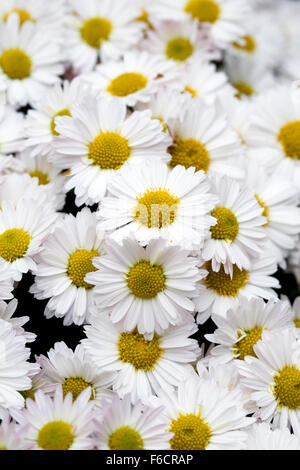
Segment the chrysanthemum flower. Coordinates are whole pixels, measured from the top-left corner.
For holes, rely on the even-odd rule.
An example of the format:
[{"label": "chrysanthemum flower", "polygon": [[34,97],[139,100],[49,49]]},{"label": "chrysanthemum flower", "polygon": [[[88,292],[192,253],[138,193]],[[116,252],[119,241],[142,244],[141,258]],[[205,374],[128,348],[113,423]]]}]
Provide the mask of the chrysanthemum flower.
[{"label": "chrysanthemum flower", "polygon": [[128,117],[126,106],[117,100],[103,98],[96,100],[90,97],[86,100],[84,105],[74,107],[72,117],[60,117],[56,119],[56,129],[59,134],[55,143],[57,154],[52,154],[50,160],[56,166],[64,169],[71,168],[71,174],[65,186],[66,191],[75,188],[76,202],[78,206],[85,204],[91,205],[100,201],[106,193],[107,185],[111,179],[121,168],[130,164],[141,163],[149,158],[166,161],[170,158],[166,151],[171,139],[163,130],[161,123],[156,119],[152,119],[150,110],[135,112]]},{"label": "chrysanthemum flower", "polygon": [[152,336],[155,331],[159,334],[171,325],[176,325],[193,320],[194,303],[190,299],[195,293],[195,285],[201,274],[196,267],[197,259],[188,256],[188,252],[177,247],[167,247],[165,241],[160,239],[150,241],[146,248],[141,247],[134,239],[125,239],[122,246],[112,241],[106,244],[107,255],[94,260],[94,265],[97,271],[87,274],[85,281],[95,286],[95,301],[99,309],[109,314],[112,323],[121,323],[124,330],[130,332],[137,328],[140,334],[148,333]]},{"label": "chrysanthemum flower", "polygon": [[108,187],[109,196],[105,197],[100,204],[98,215],[100,221],[97,228],[101,231],[110,230],[115,230],[110,237],[120,241],[132,234],[145,246],[151,239],[159,238],[166,239],[169,244],[181,246],[187,249],[194,247],[201,247],[204,239],[208,236],[210,226],[216,222],[208,213],[218,201],[217,196],[210,192],[210,184],[203,171],[195,172],[193,167],[186,169],[182,166],[178,166],[170,171],[166,165],[162,163],[148,161],[145,165],[134,168],[124,168],[111,182]]},{"label": "chrysanthemum flower", "polygon": [[103,416],[99,420],[97,428],[98,433],[96,439],[97,446],[99,450],[148,450],[169,449],[168,440],[173,436],[169,432],[165,432],[164,425],[160,418],[163,407],[157,406],[146,405],[139,401],[132,405],[130,394],[121,399],[115,393],[112,403],[106,405],[103,412]]},{"label": "chrysanthemum flower", "polygon": [[53,232],[44,243],[43,251],[40,255],[36,273],[35,283],[29,290],[39,299],[45,299],[50,298],[45,311],[47,318],[55,317],[64,318],[64,324],[69,325],[73,323],[80,325],[89,319],[90,307],[93,302],[94,291],[93,286],[85,280],[86,274],[96,270],[92,262],[94,258],[103,255],[103,236],[96,236],[96,217],[88,208],[84,208],[77,216],[67,215],[62,220],[58,222]]},{"label": "chrysanthemum flower", "polygon": [[58,45],[53,41],[49,41],[47,37],[41,31],[35,27],[34,23],[27,21],[19,28],[19,17],[15,12],[8,17],[7,22],[0,23],[0,76],[5,76],[7,92],[7,102],[13,106],[18,107],[28,104],[41,97],[46,88],[59,80],[58,76],[63,72],[63,68],[60,62],[60,50]]},{"label": "chrysanthemum flower", "polygon": [[230,392],[219,386],[212,380],[207,380],[191,377],[179,385],[177,392],[169,393],[162,389],[159,393],[160,402],[167,408],[163,411],[162,417],[166,422],[166,431],[174,433],[174,437],[170,440],[171,449],[176,450],[238,450],[245,449],[247,434],[243,429],[253,423],[253,418],[246,418],[246,412],[242,405],[237,399],[236,394]]},{"label": "chrysanthemum flower", "polygon": [[30,446],[25,446],[25,436],[26,428],[22,427],[12,420],[8,412],[4,412],[1,418],[2,420],[0,426],[0,450],[30,450]]},{"label": "chrysanthemum flower", "polygon": [[93,363],[93,367],[97,369],[116,373],[113,382],[113,388],[121,397],[130,392],[133,403],[140,398],[144,399],[157,392],[160,388],[171,391],[190,375],[194,373],[191,363],[196,361],[200,353],[197,341],[188,337],[197,332],[197,326],[193,322],[180,326],[170,327],[160,335],[155,334],[152,339],[148,339],[134,330],[130,332],[123,331],[120,326],[114,325],[111,321],[95,315],[91,321],[91,326],[86,326],[85,331],[88,339],[83,340],[83,345]]}]

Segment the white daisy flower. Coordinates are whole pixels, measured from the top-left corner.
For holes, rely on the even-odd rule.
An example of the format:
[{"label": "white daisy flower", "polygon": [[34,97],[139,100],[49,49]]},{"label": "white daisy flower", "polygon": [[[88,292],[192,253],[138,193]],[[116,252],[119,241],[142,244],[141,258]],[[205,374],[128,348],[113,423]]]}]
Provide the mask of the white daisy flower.
[{"label": "white daisy flower", "polygon": [[275,259],[277,263],[282,262],[284,257],[286,257],[289,251],[293,250],[299,238],[300,226],[300,209],[297,207],[299,202],[299,190],[297,186],[292,183],[290,172],[291,162],[285,161],[281,162],[270,175],[262,166],[257,166],[253,161],[249,161],[247,165],[246,178],[245,183],[250,190],[254,192],[259,205],[263,208],[263,215],[267,220],[264,226],[264,230],[267,236],[267,250]]},{"label": "white daisy flower", "polygon": [[122,330],[130,332],[137,327],[139,334],[160,334],[171,325],[176,325],[193,321],[194,304],[190,299],[195,293],[195,283],[202,275],[196,267],[197,259],[188,256],[188,252],[174,247],[166,246],[166,242],[160,239],[150,241],[146,248],[141,247],[134,239],[124,239],[122,247],[111,240],[106,246],[107,255],[101,257],[94,260],[94,265],[98,271],[87,274],[85,281],[95,286],[95,302],[99,309],[108,314],[113,323],[121,323]]},{"label": "white daisy flower", "polygon": [[13,298],[13,296],[12,292],[14,289],[14,285],[13,274],[10,272],[4,272],[0,274],[0,299],[3,300],[9,300]]},{"label": "white daisy flower", "polygon": [[127,50],[131,48],[141,40],[143,27],[141,23],[136,20],[139,15],[139,9],[136,1],[122,0],[87,0],[83,2],[80,0],[68,0],[70,11],[70,15],[68,21],[66,52],[67,59],[71,62],[76,71],[84,72],[92,70],[95,66],[98,60],[104,61],[110,59],[120,57]]},{"label": "white daisy flower", "polygon": [[64,80],[63,84],[58,83],[51,87],[44,93],[43,100],[39,100],[34,103],[34,109],[28,111],[25,122],[27,139],[25,147],[30,148],[30,154],[34,157],[41,155],[46,155],[53,151],[52,143],[58,134],[56,128],[56,117],[61,116],[72,116],[72,109],[74,105],[82,103],[86,95],[87,89],[80,79],[76,78],[70,82]]},{"label": "white daisy flower", "polygon": [[170,130],[173,140],[173,144],[168,148],[171,158],[169,164],[172,168],[180,164],[186,168],[195,167],[196,171],[201,170],[208,172],[227,174],[232,177],[237,178],[243,178],[245,171],[236,163],[241,151],[241,146],[239,137],[230,127],[227,122],[226,116],[214,105],[208,106],[204,105],[199,99],[195,99],[189,105],[182,114],[181,118],[176,121]]},{"label": "white daisy flower", "polygon": [[294,324],[297,329],[300,328],[300,296],[296,297],[293,303],[292,308],[293,316],[293,320]]},{"label": "white daisy flower", "polygon": [[35,450],[88,450],[93,449],[95,444],[92,437],[94,429],[93,416],[92,411],[93,405],[92,401],[89,401],[91,390],[87,389],[80,394],[77,399],[73,402],[71,392],[64,399],[62,388],[58,386],[53,400],[40,390],[36,392],[34,401],[29,398],[26,401],[26,408],[19,417],[22,426],[28,426],[25,442]]},{"label": "white daisy flower", "polygon": [[7,89],[7,99],[8,103],[15,107],[26,105],[41,97],[46,88],[58,81],[60,75],[63,71],[63,67],[60,63],[60,53],[58,45],[54,42],[49,42],[49,39],[40,30],[35,27],[34,23],[27,21],[19,29],[19,17],[15,12],[8,17],[7,22],[0,23],[0,76],[5,76]]},{"label": "white daisy flower", "polygon": [[179,78],[179,82],[181,86],[181,90],[187,93],[191,98],[199,98],[209,105],[214,103],[217,97],[225,93],[229,93],[234,96],[235,91],[228,81],[228,78],[224,72],[216,70],[216,66],[203,60],[198,59],[190,62],[181,74]]},{"label": "white daisy flower", "polygon": [[109,196],[105,197],[100,204],[98,215],[99,223],[97,229],[101,232],[107,230],[115,230],[110,236],[118,242],[132,234],[145,246],[151,239],[160,238],[165,239],[170,245],[179,245],[186,249],[194,247],[201,247],[204,239],[208,236],[209,227],[216,222],[208,213],[218,201],[217,197],[209,192],[210,188],[209,182],[203,171],[196,172],[194,167],[186,169],[182,166],[178,166],[170,171],[164,163],[147,161],[145,165],[134,168],[124,168],[111,182],[108,187]]},{"label": "white daisy flower", "polygon": [[30,447],[25,445],[25,434],[26,430],[12,420],[7,410],[1,417],[2,420],[0,426],[0,450],[30,450]]},{"label": "white daisy flower", "polygon": [[11,201],[6,200],[2,202],[0,214],[0,273],[8,272],[12,274],[14,280],[19,281],[23,273],[36,270],[36,265],[34,258],[42,249],[41,245],[46,237],[50,232],[53,224],[57,217],[49,205],[38,205],[35,201],[28,199],[20,199],[15,206]]},{"label": "white daisy flower", "polygon": [[36,359],[41,366],[43,373],[43,377],[47,386],[55,391],[58,384],[62,386],[64,397],[68,393],[72,393],[73,401],[79,396],[82,391],[89,387],[91,388],[91,399],[96,407],[101,408],[103,400],[110,401],[112,393],[110,389],[114,379],[114,372],[104,372],[103,367],[96,367],[92,364],[90,359],[85,352],[82,345],[78,345],[74,352],[63,342],[57,342],[54,346],[48,353],[48,357],[41,356]]},{"label": "white daisy flower", "polygon": [[292,428],[295,435],[299,438],[300,434],[300,393],[299,389],[300,373],[300,343],[296,339],[296,334],[295,329],[287,328],[284,330],[269,336],[263,335],[261,340],[253,347],[256,357],[249,356],[243,361],[237,361],[242,383],[251,393],[251,397],[256,403],[257,409],[256,414],[261,420],[269,422],[272,420],[274,428]]},{"label": "white daisy flower", "polygon": [[155,12],[163,19],[183,20],[187,18],[191,18],[195,19],[202,25],[209,25],[209,31],[214,41],[218,47],[225,49],[232,42],[237,40],[245,34],[245,26],[248,16],[251,12],[246,1],[242,0],[157,0]]},{"label": "white daisy flower", "polygon": [[246,418],[246,412],[242,406],[242,402],[237,400],[236,394],[228,391],[217,385],[215,381],[191,377],[179,385],[177,392],[169,393],[161,389],[158,395],[166,409],[163,412],[162,417],[165,421],[167,431],[174,433],[174,437],[170,441],[171,450],[240,450],[245,448],[247,435],[243,429],[253,423],[253,418]]},{"label": "white daisy flower", "polygon": [[291,434],[288,428],[285,428],[272,430],[268,423],[262,422],[264,423],[256,423],[251,426],[248,431],[247,444],[247,450],[265,450],[269,451],[288,450],[300,450],[300,445],[299,441],[295,435]]},{"label": "white daisy flower", "polygon": [[289,303],[285,301],[278,301],[275,299],[271,299],[266,303],[261,299],[248,299],[241,298],[237,310],[228,310],[226,318],[218,315],[213,315],[212,318],[217,327],[213,334],[206,334],[204,338],[218,345],[211,350],[211,355],[219,361],[225,363],[235,359],[244,360],[246,356],[255,356],[253,347],[262,337],[263,332],[267,331],[268,334],[272,334],[289,326],[292,327],[292,312]]},{"label": "white daisy flower", "polygon": [[0,153],[0,181],[2,176],[12,172],[21,173],[23,172],[23,167],[18,158],[17,158],[12,155],[1,155]]},{"label": "white daisy flower", "polygon": [[240,269],[234,264],[232,276],[225,273],[223,265],[217,273],[212,268],[212,264],[210,261],[205,263],[201,270],[208,275],[198,283],[198,291],[197,296],[194,300],[198,314],[197,319],[199,323],[203,323],[208,319],[211,314],[217,314],[225,317],[228,310],[238,308],[241,297],[245,297],[249,299],[261,297],[265,299],[269,299],[277,296],[272,288],[279,288],[280,285],[277,279],[271,276],[276,270],[276,264],[273,258],[268,256],[262,255],[259,259],[253,260],[249,269]]},{"label": "white daisy flower", "polygon": [[252,151],[248,153],[249,157],[268,167],[273,167],[286,158],[292,160],[294,167],[295,177],[295,181],[298,187],[300,178],[300,101],[296,92],[289,87],[278,87],[275,89],[271,90],[259,99],[255,108],[255,112],[251,116],[251,124],[246,135],[246,143]]},{"label": "white daisy flower", "polygon": [[166,21],[159,22],[154,24],[154,29],[148,31],[146,38],[142,46],[151,53],[160,55],[166,59],[173,60],[178,67],[186,66],[189,62],[201,59],[209,60],[219,58],[219,54],[213,48],[203,33],[198,27],[198,21],[188,19],[182,22]]},{"label": "white daisy flower", "polygon": [[92,86],[95,91],[99,92],[104,96],[113,97],[129,106],[134,106],[139,102],[147,103],[158,90],[160,86],[165,85],[175,86],[178,79],[178,72],[174,63],[170,60],[165,59],[158,55],[153,55],[143,50],[144,51],[131,51],[124,54],[124,58],[120,61],[115,62],[111,61],[98,65],[95,72],[90,73],[83,76],[82,80]]},{"label": "white daisy flower", "polygon": [[132,405],[130,394],[121,399],[115,393],[112,403],[106,405],[102,417],[98,421],[96,442],[99,450],[147,450],[170,449],[168,442],[172,435],[168,432],[165,432],[164,425],[161,421],[160,417],[163,407],[157,407],[143,404],[139,401]]},{"label": "white daisy flower", "polygon": [[30,289],[37,299],[45,299],[50,298],[46,308],[45,314],[48,319],[54,316],[64,319],[64,324],[69,325],[73,323],[80,325],[89,320],[90,307],[93,302],[94,290],[93,286],[85,281],[86,274],[96,270],[91,260],[103,254],[103,236],[96,236],[96,216],[87,208],[85,208],[75,216],[68,214],[62,220],[58,222],[52,234],[48,237],[43,246],[43,250],[39,257],[36,273],[35,282]]},{"label": "white daisy flower", "polygon": [[0,153],[5,155],[13,153],[22,151],[24,147],[24,139],[25,135],[24,128],[24,119],[22,114],[18,113],[8,106],[0,106]]},{"label": "white daisy flower", "polygon": [[97,369],[116,373],[113,382],[113,389],[122,397],[130,392],[133,403],[140,398],[148,398],[162,388],[171,392],[181,382],[195,372],[190,364],[196,361],[201,353],[196,340],[188,337],[197,332],[197,326],[193,323],[187,323],[181,326],[170,327],[160,335],[155,334],[152,339],[147,339],[135,330],[129,333],[125,331],[118,325],[114,325],[111,321],[95,315],[91,321],[91,326],[84,326],[87,337],[82,343],[92,361]]},{"label": "white daisy flower", "polygon": [[243,268],[249,269],[252,259],[258,257],[263,251],[265,240],[265,232],[263,228],[266,218],[262,216],[263,209],[250,191],[230,178],[224,177],[211,178],[212,186],[212,192],[218,196],[218,203],[210,214],[216,219],[217,223],[210,228],[210,237],[205,241],[201,257],[207,261],[211,260],[211,266],[214,271],[220,271],[221,265],[226,274],[233,275],[233,264],[240,270]]},{"label": "white daisy flower", "polygon": [[61,134],[56,141],[57,154],[51,155],[50,161],[56,166],[62,168],[71,168],[71,174],[65,186],[67,192],[75,187],[76,201],[77,206],[84,204],[91,205],[98,202],[105,196],[108,182],[120,169],[130,163],[136,164],[141,163],[148,158],[168,161],[169,157],[166,150],[171,140],[167,134],[163,131],[161,123],[156,119],[151,119],[151,110],[134,112],[128,118],[126,106],[117,100],[101,98],[97,100],[91,98],[86,100],[84,105],[74,107],[72,117],[61,117],[56,119],[57,125],[56,130]]},{"label": "white daisy flower", "polygon": [[4,320],[12,325],[17,335],[24,335],[27,343],[35,341],[36,335],[32,333],[26,331],[22,328],[29,320],[28,316],[17,317],[13,317],[18,305],[18,299],[13,299],[7,303],[1,300],[0,301],[0,319]]},{"label": "white daisy flower", "polygon": [[29,363],[28,360],[30,356],[30,349],[25,347],[27,340],[26,335],[18,334],[13,324],[0,318],[0,414],[3,409],[15,408],[20,410],[24,405],[24,399],[21,392],[30,389],[31,383],[30,374],[39,369],[38,365]]}]

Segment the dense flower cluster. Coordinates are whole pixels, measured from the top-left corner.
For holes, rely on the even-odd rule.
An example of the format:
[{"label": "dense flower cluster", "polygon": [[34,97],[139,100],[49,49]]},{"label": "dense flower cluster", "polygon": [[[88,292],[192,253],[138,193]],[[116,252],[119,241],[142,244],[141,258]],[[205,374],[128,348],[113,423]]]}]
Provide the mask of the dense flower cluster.
[{"label": "dense flower cluster", "polygon": [[[300,285],[300,29],[300,2],[286,0],[0,0],[0,449],[64,450],[130,450],[153,449],[193,450],[226,449],[300,449],[300,298],[280,296],[278,270],[291,273]],[[56,342],[46,355],[32,356],[30,346],[37,336],[23,329],[29,318],[17,315],[16,287],[29,272],[35,278],[27,294],[45,306],[45,329],[50,318],[59,317],[62,330],[76,324],[86,335],[73,351],[64,341]],[[66,208],[66,196],[75,202],[72,214]]]}]

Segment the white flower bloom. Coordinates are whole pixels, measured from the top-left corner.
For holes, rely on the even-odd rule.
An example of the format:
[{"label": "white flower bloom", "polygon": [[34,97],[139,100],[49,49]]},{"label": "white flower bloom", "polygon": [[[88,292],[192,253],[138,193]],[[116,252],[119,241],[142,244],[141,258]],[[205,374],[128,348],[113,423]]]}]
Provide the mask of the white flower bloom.
[{"label": "white flower bloom", "polygon": [[27,332],[21,327],[29,321],[29,316],[13,317],[18,305],[17,299],[13,299],[7,303],[1,300],[0,301],[0,318],[10,323],[13,327],[17,335],[24,335],[27,343],[35,341],[36,335],[32,333]]},{"label": "white flower bloom", "polygon": [[156,119],[151,119],[151,110],[133,112],[128,118],[126,106],[117,100],[104,98],[97,100],[90,97],[83,105],[74,106],[72,117],[60,117],[56,119],[56,129],[60,134],[55,143],[57,154],[52,154],[50,160],[56,166],[62,168],[71,168],[71,173],[65,186],[67,192],[75,187],[76,201],[77,206],[84,204],[91,205],[98,202],[105,196],[108,184],[112,177],[124,166],[141,163],[150,158],[166,161],[170,158],[166,151],[171,140],[165,132],[163,132],[161,123]]},{"label": "white flower bloom", "polygon": [[269,451],[288,450],[300,450],[300,445],[299,441],[295,435],[291,434],[288,428],[277,429],[273,430],[269,427],[271,426],[267,423],[263,422],[264,423],[256,423],[251,426],[248,431],[247,444],[247,450],[265,450]]},{"label": "white flower bloom", "polygon": [[103,254],[103,236],[96,236],[96,217],[88,208],[84,208],[77,216],[67,215],[58,222],[53,232],[44,243],[43,250],[38,259],[35,282],[29,291],[39,299],[45,299],[50,298],[46,308],[45,315],[49,318],[54,316],[64,319],[64,324],[69,325],[73,323],[80,325],[89,320],[90,308],[93,302],[94,291],[93,286],[84,280],[87,273],[96,270],[92,263],[93,259]]},{"label": "white flower bloom", "polygon": [[113,388],[121,397],[130,392],[133,403],[140,398],[144,399],[148,398],[162,388],[171,392],[176,387],[190,375],[194,373],[191,363],[196,361],[200,353],[197,341],[188,337],[197,332],[197,327],[193,322],[180,326],[171,326],[160,335],[155,334],[152,339],[148,339],[135,330],[129,333],[122,330],[120,326],[114,324],[109,320],[101,318],[98,314],[91,319],[91,326],[86,326],[85,331],[88,339],[83,340],[83,345],[94,364],[93,368],[116,373],[113,382]]},{"label": "white flower bloom", "polygon": [[10,417],[9,413],[6,410],[1,417],[2,421],[0,425],[0,450],[30,450],[30,446],[25,445],[25,439],[26,428],[22,427],[13,421]]},{"label": "white flower bloom", "polygon": [[204,239],[208,236],[209,227],[216,222],[208,213],[218,201],[217,197],[211,193],[208,179],[203,171],[196,172],[194,167],[186,169],[182,166],[178,166],[171,170],[163,163],[148,161],[145,165],[134,168],[124,168],[111,182],[108,187],[109,196],[105,197],[100,204],[98,215],[99,223],[97,228],[101,232],[105,230],[115,230],[110,236],[118,242],[132,234],[145,246],[151,239],[161,238],[166,240],[168,244],[181,246],[186,249],[194,247],[201,247]]},{"label": "white flower bloom", "polygon": [[150,241],[146,248],[141,247],[134,239],[124,239],[122,247],[111,240],[106,246],[107,255],[94,260],[94,265],[98,271],[87,274],[85,281],[94,285],[95,301],[98,308],[109,315],[112,323],[121,323],[123,330],[130,332],[137,328],[139,333],[152,335],[155,333],[160,334],[171,325],[176,325],[188,322],[193,322],[194,303],[190,299],[195,293],[195,283],[201,276],[196,266],[198,260],[188,256],[188,252],[174,247],[170,247],[161,239]]},{"label": "white flower bloom", "polygon": [[22,114],[18,113],[8,106],[0,106],[0,153],[4,155],[8,155],[15,152],[19,152],[23,150],[24,146],[24,139],[25,135],[24,128],[24,119]]}]

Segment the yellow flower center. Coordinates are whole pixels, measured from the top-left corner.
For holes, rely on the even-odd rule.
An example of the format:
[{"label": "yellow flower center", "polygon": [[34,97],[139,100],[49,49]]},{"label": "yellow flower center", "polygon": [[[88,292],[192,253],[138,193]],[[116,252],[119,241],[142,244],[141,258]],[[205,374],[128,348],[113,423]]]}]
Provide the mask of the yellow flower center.
[{"label": "yellow flower center", "polygon": [[263,209],[262,217],[263,216],[267,218],[267,222],[264,226],[268,225],[270,221],[269,214],[269,209],[265,202],[261,199],[260,198],[256,193],[255,196],[255,197],[258,203]]},{"label": "yellow flower center", "polygon": [[192,17],[198,19],[199,22],[205,22],[214,23],[219,17],[221,10],[219,6],[215,1],[211,0],[190,0],[185,7],[185,12],[189,13]]},{"label": "yellow flower center", "polygon": [[[72,393],[73,399],[74,401],[86,388],[91,387],[92,389],[92,384],[87,382],[83,379],[79,377],[70,377],[65,379],[64,383],[62,385],[63,392],[64,398],[67,394],[68,393]],[[93,399],[93,396],[91,396],[91,399]]]},{"label": "yellow flower center", "polygon": [[237,90],[236,95],[237,98],[241,98],[242,96],[243,95],[250,96],[255,93],[255,91],[252,86],[244,82],[238,82],[233,84],[234,88]]},{"label": "yellow flower center", "polygon": [[29,173],[31,177],[33,177],[38,178],[39,184],[40,185],[45,185],[49,184],[50,181],[49,180],[48,174],[42,172],[36,169],[36,170],[33,171]]},{"label": "yellow flower center", "polygon": [[273,391],[275,397],[280,408],[281,407],[286,407],[292,410],[300,407],[300,370],[295,367],[296,366],[286,365],[274,376],[274,381],[275,383]]},{"label": "yellow flower center", "polygon": [[198,96],[196,95],[198,95],[196,90],[187,85],[185,87],[185,91],[191,94],[194,98]]},{"label": "yellow flower center", "polygon": [[146,340],[143,335],[142,335],[137,332],[131,333],[121,333],[118,343],[119,359],[123,362],[132,364],[135,370],[151,371],[162,356],[164,350],[159,345],[159,338],[155,335],[152,340]]},{"label": "yellow flower center", "polygon": [[32,20],[31,16],[29,12],[25,10],[15,8],[7,12],[3,17],[3,21],[6,22],[10,14],[15,13],[17,13],[19,17],[20,25],[21,26],[27,21]]},{"label": "yellow flower center", "polygon": [[32,67],[32,63],[30,57],[26,53],[21,50],[17,48],[14,48],[4,51],[0,59],[0,65],[3,71],[9,78],[13,80],[15,79],[22,80],[30,76]]},{"label": "yellow flower center", "polygon": [[212,238],[218,240],[229,240],[233,242],[236,238],[239,232],[239,225],[235,215],[230,209],[223,207],[218,207],[212,211],[211,215],[217,219],[217,224],[210,228]]},{"label": "yellow flower center", "polygon": [[41,449],[46,450],[68,450],[73,443],[75,437],[72,431],[72,426],[68,423],[61,421],[53,421],[46,424],[39,432],[37,440],[38,445]]},{"label": "yellow flower center", "polygon": [[85,21],[80,30],[81,37],[90,47],[95,48],[99,48],[102,41],[108,40],[110,34],[112,30],[111,22],[104,18],[96,17],[95,18],[91,18]]},{"label": "yellow flower center", "polygon": [[144,450],[144,445],[143,440],[140,434],[129,426],[122,426],[115,431],[110,435],[108,445],[111,450]]},{"label": "yellow flower center", "polygon": [[300,160],[300,121],[293,121],[283,126],[280,130],[278,136],[278,140],[281,144],[283,148],[285,155],[290,158]]},{"label": "yellow flower center", "polygon": [[180,201],[179,199],[172,195],[165,189],[151,189],[148,190],[141,196],[137,198],[138,205],[135,217],[140,224],[150,228],[163,228],[173,223],[175,219],[178,205]]},{"label": "yellow flower center", "polygon": [[149,261],[145,260],[140,260],[136,265],[132,267],[126,275],[127,283],[129,289],[135,297],[144,299],[148,299],[156,297],[158,293],[164,291],[165,287],[165,282],[166,278],[162,266],[152,265]]},{"label": "yellow flower center", "polygon": [[26,401],[27,398],[29,398],[33,400],[35,399],[35,395],[36,389],[35,391],[32,387],[31,389],[23,391],[20,391],[20,393]]},{"label": "yellow flower center", "polygon": [[95,286],[89,284],[84,281],[85,276],[89,273],[97,270],[93,265],[92,260],[99,255],[98,251],[94,250],[79,249],[70,255],[68,264],[67,273],[69,277],[72,281],[75,286],[79,287],[83,287],[89,289]]},{"label": "yellow flower center", "polygon": [[170,59],[172,59],[176,61],[182,62],[188,59],[193,53],[194,48],[190,41],[188,39],[179,37],[171,40],[167,43],[166,50],[166,56]]},{"label": "yellow flower center", "polygon": [[179,418],[171,421],[170,432],[174,432],[174,437],[170,441],[171,448],[174,450],[205,450],[210,441],[212,435],[210,427],[199,415],[191,414],[193,413],[184,415],[180,413]]},{"label": "yellow flower center", "polygon": [[237,42],[233,42],[233,46],[236,48],[250,53],[255,51],[256,47],[256,43],[253,37],[246,35],[242,37],[243,41],[243,44],[241,44]]},{"label": "yellow flower center", "polygon": [[296,327],[296,328],[300,328],[300,319],[296,319],[295,321],[294,319],[294,323]]},{"label": "yellow flower center", "polygon": [[56,113],[53,117],[51,121],[50,128],[51,126],[51,133],[56,136],[57,136],[61,135],[56,131],[56,126],[55,121],[56,117],[61,116],[67,116],[72,117],[71,113],[70,113],[69,109],[64,109]]},{"label": "yellow flower center", "polygon": [[124,138],[118,134],[113,132],[104,132],[97,136],[93,142],[88,145],[89,151],[88,158],[92,160],[94,165],[98,165],[101,169],[114,170],[120,169],[130,156],[131,150],[128,144],[128,140]]},{"label": "yellow flower center", "polygon": [[202,170],[206,172],[208,171],[210,164],[210,156],[204,145],[198,141],[191,138],[187,139],[181,139],[175,140],[174,144],[168,148],[168,152],[171,154],[172,158],[169,164],[172,168],[178,165],[183,165],[186,169],[190,167],[195,167],[196,171]]},{"label": "yellow flower center", "polygon": [[9,229],[4,232],[0,235],[0,256],[8,262],[13,262],[25,255],[27,251],[32,237],[26,232],[22,229],[19,229]]},{"label": "yellow flower center", "polygon": [[111,95],[119,97],[124,97],[134,93],[146,87],[148,82],[147,78],[143,75],[138,73],[124,73],[113,79],[107,88],[107,90]]},{"label": "yellow flower center", "polygon": [[[245,335],[242,339],[236,342],[233,348],[234,352],[239,360],[244,360],[245,356],[250,356],[257,357],[253,350],[253,346],[261,339],[262,333],[262,327],[256,326],[251,329],[244,331]],[[238,335],[240,338],[242,335],[240,332]]]},{"label": "yellow flower center", "polygon": [[204,280],[204,282],[207,288],[212,290],[221,296],[236,296],[241,289],[245,288],[249,279],[249,275],[248,271],[244,270],[239,270],[237,266],[233,264],[233,273],[232,280],[229,274],[226,274],[222,265],[218,272],[213,271],[211,266],[211,262],[207,262],[205,265],[205,269],[207,270],[209,274]]},{"label": "yellow flower center", "polygon": [[0,446],[0,450],[8,450],[6,447],[2,446]]}]

